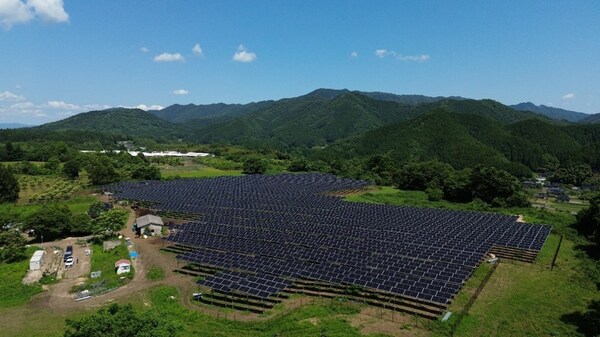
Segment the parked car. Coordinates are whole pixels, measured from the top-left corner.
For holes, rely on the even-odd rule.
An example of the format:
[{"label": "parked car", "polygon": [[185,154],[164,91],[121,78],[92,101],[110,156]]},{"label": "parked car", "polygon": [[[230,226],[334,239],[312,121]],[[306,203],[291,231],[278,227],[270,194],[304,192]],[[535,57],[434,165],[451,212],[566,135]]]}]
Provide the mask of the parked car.
[{"label": "parked car", "polygon": [[71,255],[71,257],[68,257],[65,261],[65,268],[70,268],[74,266],[74,259]]},{"label": "parked car", "polygon": [[66,262],[69,257],[72,257],[73,253],[73,246],[69,245],[68,247],[67,245],[64,256],[64,261]]}]

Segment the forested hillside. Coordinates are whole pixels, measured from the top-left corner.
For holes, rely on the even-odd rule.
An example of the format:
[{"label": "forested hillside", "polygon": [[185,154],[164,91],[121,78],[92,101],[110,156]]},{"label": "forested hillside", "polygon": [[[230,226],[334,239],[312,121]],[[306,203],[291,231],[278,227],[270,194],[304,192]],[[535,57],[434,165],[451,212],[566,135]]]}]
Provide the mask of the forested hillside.
[{"label": "forested hillside", "polygon": [[138,109],[115,108],[106,110],[83,113],[55,122],[45,124],[34,129],[45,131],[64,131],[71,130],[101,132],[115,134],[125,135],[133,137],[142,137],[158,139],[169,139],[186,138],[191,134],[185,126],[168,122],[145,111]]}]

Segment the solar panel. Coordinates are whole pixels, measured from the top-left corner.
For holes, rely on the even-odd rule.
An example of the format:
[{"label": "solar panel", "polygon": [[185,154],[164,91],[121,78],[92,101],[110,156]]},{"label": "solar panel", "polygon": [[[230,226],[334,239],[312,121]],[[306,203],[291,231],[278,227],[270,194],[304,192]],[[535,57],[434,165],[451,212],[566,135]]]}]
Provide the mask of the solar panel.
[{"label": "solar panel", "polygon": [[134,200],[149,204],[157,213],[174,213],[193,214],[198,220],[176,226],[166,241],[196,247],[193,251],[177,257],[192,263],[214,267],[226,271],[209,277],[198,283],[223,292],[236,292],[264,298],[274,295],[291,284],[290,279],[301,278],[324,282],[341,283],[386,291],[398,295],[445,304],[455,295],[493,245],[539,251],[550,232],[550,226],[518,223],[516,216],[474,212],[381,205],[347,202],[326,192],[367,187],[368,182],[340,178],[326,174],[283,174],[144,182],[127,182],[107,186],[116,198]]}]

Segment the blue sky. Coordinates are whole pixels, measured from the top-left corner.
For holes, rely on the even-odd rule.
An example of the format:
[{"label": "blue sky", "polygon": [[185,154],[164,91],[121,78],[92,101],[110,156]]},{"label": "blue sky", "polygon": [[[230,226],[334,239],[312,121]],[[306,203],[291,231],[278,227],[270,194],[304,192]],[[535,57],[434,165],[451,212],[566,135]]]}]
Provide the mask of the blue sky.
[{"label": "blue sky", "polygon": [[508,105],[526,101],[589,113],[600,113],[600,1],[354,1],[350,0],[258,1],[157,1],[0,0],[0,123],[11,122],[38,124],[63,118],[79,112],[118,106],[149,108],[176,104],[239,103],[298,96],[320,87],[437,96],[454,95],[478,99],[492,98]]}]

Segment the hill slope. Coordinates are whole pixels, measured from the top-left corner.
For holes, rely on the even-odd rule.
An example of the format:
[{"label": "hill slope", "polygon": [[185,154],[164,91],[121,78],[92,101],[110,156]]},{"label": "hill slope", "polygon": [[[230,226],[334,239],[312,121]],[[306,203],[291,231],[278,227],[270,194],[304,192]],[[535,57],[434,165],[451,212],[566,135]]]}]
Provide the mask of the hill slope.
[{"label": "hill slope", "polygon": [[584,119],[589,115],[584,113],[567,110],[553,107],[549,107],[544,105],[536,105],[530,102],[527,102],[509,106],[515,110],[524,111],[528,111],[537,113],[545,116],[552,119],[559,120],[565,120],[571,122],[578,122]]},{"label": "hill slope", "polygon": [[237,117],[252,112],[270,105],[274,101],[263,101],[258,103],[238,104],[226,104],[222,103],[203,105],[190,104],[184,105],[175,104],[160,110],[147,111],[150,113],[167,121],[177,123],[184,123],[191,120],[196,120],[196,122],[207,121],[214,118],[219,119]]},{"label": "hill slope", "polygon": [[511,154],[512,150],[517,147],[527,148],[533,152],[537,152],[532,145],[513,136],[499,123],[484,117],[465,113],[454,113],[443,108],[439,108],[434,111],[405,122],[385,126],[368,132],[363,135],[340,142],[323,151],[325,156],[339,154],[343,154],[348,157],[355,156],[369,156],[375,154],[388,154],[400,161],[418,161],[436,159],[449,163],[457,168],[470,167],[477,163],[502,167],[508,166],[510,162],[515,160]]},{"label": "hill slope", "polygon": [[115,108],[101,111],[94,111],[78,114],[59,121],[45,124],[36,128],[45,131],[60,131],[73,130],[102,132],[140,137],[160,139],[167,139],[184,138],[190,135],[189,130],[183,126],[168,122],[145,111],[138,109]]},{"label": "hill slope", "polygon": [[595,124],[600,123],[600,113],[596,114],[588,115],[586,117],[579,121],[580,123],[585,124]]},{"label": "hill slope", "polygon": [[361,93],[344,90],[320,89],[296,98],[279,100],[259,110],[231,120],[198,130],[198,140],[204,142],[250,143],[262,142],[284,147],[307,146],[305,147],[321,146],[389,124],[405,121],[439,108],[452,113],[468,113],[483,117],[489,118],[502,124],[512,123],[533,118],[544,118],[534,113],[516,111],[493,100],[443,99],[432,102],[417,104],[407,104],[389,100],[376,100]]},{"label": "hill slope", "polygon": [[264,142],[291,147],[298,146],[311,146],[322,145],[391,123],[412,118],[417,114],[412,106],[386,101],[378,101],[357,93],[349,92],[341,95],[325,96],[313,93],[296,98],[280,100],[263,109],[199,131],[200,139],[205,142]]}]

